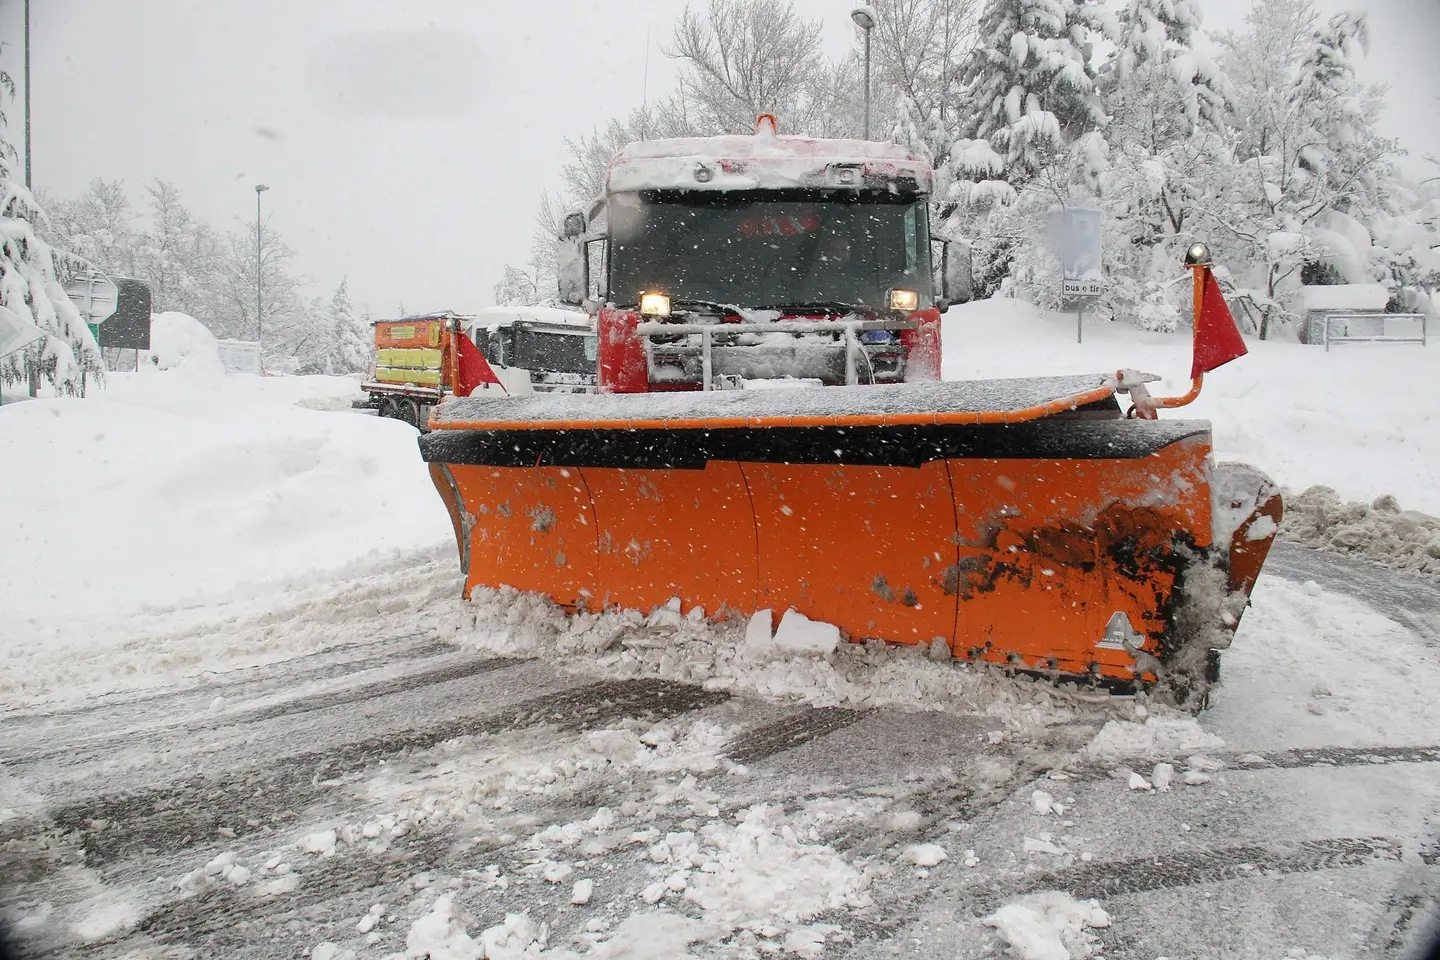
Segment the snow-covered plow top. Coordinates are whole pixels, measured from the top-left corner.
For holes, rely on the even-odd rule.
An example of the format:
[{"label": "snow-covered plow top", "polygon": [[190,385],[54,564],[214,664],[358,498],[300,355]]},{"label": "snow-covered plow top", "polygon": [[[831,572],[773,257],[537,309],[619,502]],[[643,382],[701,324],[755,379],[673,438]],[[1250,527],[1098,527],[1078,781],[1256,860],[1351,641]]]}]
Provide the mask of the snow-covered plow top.
[{"label": "snow-covered plow top", "polygon": [[720,191],[797,188],[902,188],[914,193],[929,193],[933,176],[929,165],[894,143],[841,139],[817,139],[776,134],[771,117],[762,117],[755,135],[664,139],[629,144],[612,160],[607,175],[607,192],[651,190],[701,190]]},{"label": "snow-covered plow top", "polygon": [[908,426],[1022,423],[1098,405],[1118,417],[1113,376],[1091,375],[808,389],[736,390],[582,396],[551,394],[511,397],[478,396],[454,399],[440,407],[431,423],[432,430],[660,429],[674,430],[810,426],[828,427]]}]

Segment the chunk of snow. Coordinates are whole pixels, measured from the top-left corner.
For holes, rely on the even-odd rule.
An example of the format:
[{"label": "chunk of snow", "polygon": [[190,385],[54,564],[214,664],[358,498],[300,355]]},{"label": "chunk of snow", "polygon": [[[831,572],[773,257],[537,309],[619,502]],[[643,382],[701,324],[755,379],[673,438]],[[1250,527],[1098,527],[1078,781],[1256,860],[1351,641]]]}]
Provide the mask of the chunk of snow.
[{"label": "chunk of snow", "polygon": [[1152,784],[1142,775],[1136,772],[1131,772],[1128,779],[1128,786],[1130,790],[1134,790],[1147,791],[1152,789]]},{"label": "chunk of snow", "polygon": [[1186,785],[1197,786],[1209,783],[1212,779],[1210,774],[1195,770],[1187,770],[1183,776],[1183,781]]},{"label": "chunk of snow", "polygon": [[1053,842],[1047,835],[1039,838],[1024,837],[1022,845],[1023,851],[1027,853],[1042,853],[1056,855],[1061,855],[1065,853],[1064,849]]},{"label": "chunk of snow", "polygon": [[541,876],[547,883],[559,883],[569,878],[574,872],[573,868],[569,863],[559,862],[552,862],[546,866]]},{"label": "chunk of snow", "polygon": [[750,656],[763,656],[774,650],[773,635],[773,610],[764,609],[756,612],[748,619],[744,639],[744,652]]},{"label": "chunk of snow", "polygon": [[1162,792],[1168,791],[1174,780],[1175,768],[1171,763],[1162,762],[1155,765],[1152,772],[1151,780],[1155,789]]},{"label": "chunk of snow", "polygon": [[610,937],[586,955],[588,960],[686,960],[693,955],[686,949],[690,944],[707,938],[715,932],[712,925],[687,917],[663,911],[641,911],[631,915],[616,927]]},{"label": "chunk of snow", "polygon": [[1031,797],[1032,806],[1036,813],[1044,815],[1052,813],[1054,808],[1054,797],[1046,791],[1036,789],[1032,792]]},{"label": "chunk of snow", "polygon": [[356,960],[357,954],[352,950],[344,949],[338,944],[332,941],[322,941],[310,950],[310,960]]},{"label": "chunk of snow", "polygon": [[1102,762],[1130,759],[1160,760],[1195,751],[1224,748],[1224,740],[1203,730],[1193,716],[1165,713],[1147,715],[1144,723],[1110,720],[1082,750],[1083,755],[1090,759]]},{"label": "chunk of snow", "polygon": [[429,912],[412,923],[406,939],[406,956],[415,960],[483,960],[486,955],[484,947],[467,934],[462,914],[452,895],[447,893],[438,898]]},{"label": "chunk of snow", "polygon": [[826,654],[833,652],[841,641],[838,627],[822,621],[812,620],[793,608],[784,614],[774,636],[774,643],[777,648],[795,653]]},{"label": "chunk of snow", "polygon": [[1094,900],[1078,901],[1066,893],[1055,891],[1044,891],[1023,896],[1006,904],[982,921],[994,928],[1010,949],[1010,955],[1020,960],[1067,960],[1092,956],[1097,938],[1087,930],[1108,927],[1111,921],[1107,913]]},{"label": "chunk of snow", "polygon": [[940,845],[932,843],[923,843],[909,846],[902,852],[902,860],[920,867],[932,867],[947,859],[947,853]]},{"label": "chunk of snow", "polygon": [[572,887],[570,903],[577,905],[584,905],[588,903],[593,894],[594,886],[594,880],[586,878],[576,881]]},{"label": "chunk of snow", "polygon": [[303,838],[300,844],[301,850],[306,853],[329,856],[334,853],[338,838],[337,831],[333,829],[311,833]]}]

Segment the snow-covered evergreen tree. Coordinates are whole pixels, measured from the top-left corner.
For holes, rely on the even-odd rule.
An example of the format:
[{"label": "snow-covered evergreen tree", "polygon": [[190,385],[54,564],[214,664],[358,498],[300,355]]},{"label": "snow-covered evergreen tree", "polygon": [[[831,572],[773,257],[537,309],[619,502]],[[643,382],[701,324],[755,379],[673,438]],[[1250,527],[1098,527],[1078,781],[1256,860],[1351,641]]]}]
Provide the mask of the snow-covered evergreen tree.
[{"label": "snow-covered evergreen tree", "polygon": [[1216,129],[1222,124],[1227,103],[1224,76],[1212,59],[1193,48],[1202,23],[1197,0],[1129,0],[1103,25],[1117,49],[1101,72],[1101,85],[1111,113],[1163,103],[1163,111],[1153,111],[1152,124],[1163,118],[1169,122],[1159,131],[1170,139],[1188,134],[1203,121]]},{"label": "snow-covered evergreen tree", "polygon": [[348,295],[348,280],[342,280],[331,300],[328,313],[328,330],[323,367],[326,374],[337,375],[365,372],[369,367],[372,358],[373,340],[367,326],[357,317]]},{"label": "snow-covered evergreen tree", "polygon": [[[64,290],[63,282],[89,265],[71,254],[53,248],[38,235],[36,227],[45,223],[45,214],[29,190],[11,179],[15,151],[6,138],[0,135],[0,310],[15,320],[36,326],[46,336],[29,347],[0,358],[0,383],[13,383],[28,378],[33,389],[42,376],[59,391],[73,394],[80,390],[84,371],[99,375],[103,368],[98,344]],[[14,86],[8,74],[0,70],[0,93],[14,94]],[[5,128],[5,114],[0,110],[0,132]]]},{"label": "snow-covered evergreen tree", "polygon": [[[959,124],[967,140],[985,140],[1004,162],[1005,180],[1015,187],[1029,180],[1068,144],[1100,126],[1105,120],[1090,59],[1089,29],[1074,0],[989,0],[980,19],[980,41],[964,65],[961,77],[968,109]],[[970,180],[976,158],[987,172],[994,164],[978,151],[962,151],[951,159],[957,181]]]},{"label": "snow-covered evergreen tree", "polygon": [[41,375],[60,392],[79,393],[83,372],[98,374],[103,368],[98,344],[64,290],[63,281],[89,267],[83,260],[52,247],[39,236],[34,225],[42,223],[45,215],[29,191],[9,178],[8,164],[0,157],[0,308],[16,319],[37,326],[46,337],[30,347],[0,359],[0,382],[11,383]]}]

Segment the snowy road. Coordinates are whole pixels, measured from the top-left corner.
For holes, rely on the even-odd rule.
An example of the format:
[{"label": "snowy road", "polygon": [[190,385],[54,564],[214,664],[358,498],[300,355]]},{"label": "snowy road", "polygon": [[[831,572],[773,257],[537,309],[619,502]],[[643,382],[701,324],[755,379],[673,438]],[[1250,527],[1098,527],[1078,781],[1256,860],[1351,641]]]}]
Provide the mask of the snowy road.
[{"label": "snowy road", "polygon": [[[287,605],[179,611],[109,653],[126,692],[68,703],[38,703],[0,716],[0,827],[9,907],[36,956],[313,957],[436,957],[516,956],[543,934],[549,956],[755,956],[778,948],[803,957],[1004,956],[1004,944],[981,919],[1014,898],[1049,889],[1099,900],[1112,922],[1089,932],[1110,958],[1241,958],[1403,956],[1440,889],[1440,588],[1363,563],[1279,544],[1225,668],[1226,685],[1197,730],[1180,717],[1101,727],[1132,714],[1132,703],[1070,704],[1043,723],[1017,726],[1006,712],[824,707],[720,684],[699,685],[490,653],[466,641],[452,562],[435,559],[403,573],[372,572],[343,583],[300,588]],[[192,643],[266,651],[254,665],[187,676],[182,666]],[[139,665],[159,650],[175,669],[148,677]],[[74,664],[76,690],[96,683]]]}]

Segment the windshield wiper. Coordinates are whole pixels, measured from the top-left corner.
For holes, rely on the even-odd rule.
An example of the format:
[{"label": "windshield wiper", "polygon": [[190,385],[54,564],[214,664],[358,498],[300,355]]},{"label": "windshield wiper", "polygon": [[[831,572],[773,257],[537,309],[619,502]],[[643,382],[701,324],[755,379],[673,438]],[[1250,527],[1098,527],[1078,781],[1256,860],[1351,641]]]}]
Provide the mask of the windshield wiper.
[{"label": "windshield wiper", "polygon": [[763,306],[754,309],[788,311],[821,311],[829,313],[850,314],[868,314],[873,315],[877,312],[872,308],[864,305],[837,301],[816,300],[791,302]]},{"label": "windshield wiper", "polygon": [[707,300],[688,298],[672,298],[672,309],[676,307],[697,306],[711,310],[723,316],[728,315],[741,315],[738,307]]}]

